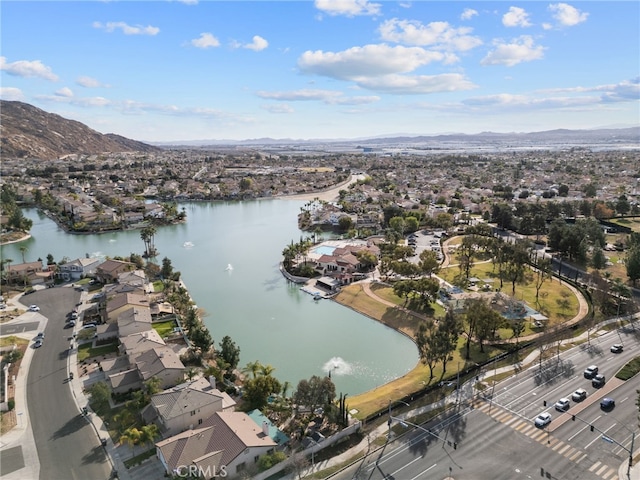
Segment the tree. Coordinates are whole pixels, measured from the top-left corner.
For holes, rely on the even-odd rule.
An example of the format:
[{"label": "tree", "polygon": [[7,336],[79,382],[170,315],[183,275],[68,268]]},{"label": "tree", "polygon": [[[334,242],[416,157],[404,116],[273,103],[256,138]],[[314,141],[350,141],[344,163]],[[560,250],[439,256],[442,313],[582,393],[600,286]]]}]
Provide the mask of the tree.
[{"label": "tree", "polygon": [[318,407],[331,405],[336,395],[334,382],[328,377],[321,377],[314,375],[308,380],[304,379],[299,381],[296,391],[294,392],[293,399],[296,404],[305,406],[313,411]]},{"label": "tree", "polygon": [[22,258],[22,262],[25,263],[25,254],[28,250],[28,247],[24,246],[26,245],[22,245],[19,248],[19,252],[20,250]]},{"label": "tree", "polygon": [[141,230],[140,236],[143,241],[145,246],[144,257],[147,258],[156,256],[157,254],[154,244],[154,237],[156,232],[156,228],[152,226],[147,226]]},{"label": "tree", "polygon": [[602,249],[600,248],[594,248],[593,253],[591,259],[591,263],[592,267],[596,270],[600,270],[605,268],[607,260]]},{"label": "tree", "polygon": [[206,354],[210,349],[213,343],[213,340],[209,331],[207,328],[201,325],[199,325],[193,329],[189,330],[189,337],[193,344],[196,350],[202,355]]},{"label": "tree", "polygon": [[243,399],[246,403],[247,410],[258,409],[262,409],[268,402],[268,397],[273,394],[277,394],[281,391],[282,387],[279,381],[270,375],[261,375],[245,381],[243,389]]},{"label": "tree", "polygon": [[220,350],[219,354],[228,366],[228,370],[232,371],[237,368],[240,358],[240,349],[235,343],[229,336],[224,336],[220,344]]},{"label": "tree", "polygon": [[164,257],[162,261],[162,267],[160,272],[163,278],[171,278],[173,273],[173,267],[170,259],[166,257]]},{"label": "tree", "polygon": [[87,389],[89,393],[92,407],[96,412],[101,411],[109,410],[110,391],[108,386],[105,382],[101,381],[97,382]]},{"label": "tree", "polygon": [[625,259],[625,263],[627,276],[632,283],[634,287],[636,286],[638,279],[640,279],[640,244],[633,244],[627,251]]},{"label": "tree", "polygon": [[255,362],[250,362],[246,364],[245,368],[242,369],[243,373],[251,373],[254,380],[257,376],[257,374],[260,370],[261,366],[262,366],[260,362],[256,360]]},{"label": "tree", "polygon": [[418,264],[423,274],[427,275],[430,277],[438,271],[440,267],[440,263],[437,259],[437,255],[434,251],[430,250],[423,250],[420,254],[419,259],[420,259]]},{"label": "tree", "polygon": [[347,215],[342,215],[338,220],[338,225],[341,232],[346,232],[352,228],[353,226],[353,221],[351,217]]},{"label": "tree", "polygon": [[535,288],[536,292],[536,302],[539,307],[539,300],[540,290],[542,286],[546,279],[552,279],[551,259],[544,257],[537,261],[534,283]]},{"label": "tree", "polygon": [[121,444],[130,444],[132,451],[132,456],[134,452],[134,447],[139,444],[141,439],[142,435],[141,431],[135,427],[131,427],[123,432],[119,440]]}]

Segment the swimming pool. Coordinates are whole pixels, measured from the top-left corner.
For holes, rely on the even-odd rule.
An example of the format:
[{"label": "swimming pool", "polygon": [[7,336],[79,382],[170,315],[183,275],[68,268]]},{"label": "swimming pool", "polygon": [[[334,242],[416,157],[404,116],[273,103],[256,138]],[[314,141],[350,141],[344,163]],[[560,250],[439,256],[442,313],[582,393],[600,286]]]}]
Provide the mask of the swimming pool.
[{"label": "swimming pool", "polygon": [[335,247],[328,245],[321,245],[314,249],[314,253],[318,254],[319,255],[332,255],[336,247]]}]

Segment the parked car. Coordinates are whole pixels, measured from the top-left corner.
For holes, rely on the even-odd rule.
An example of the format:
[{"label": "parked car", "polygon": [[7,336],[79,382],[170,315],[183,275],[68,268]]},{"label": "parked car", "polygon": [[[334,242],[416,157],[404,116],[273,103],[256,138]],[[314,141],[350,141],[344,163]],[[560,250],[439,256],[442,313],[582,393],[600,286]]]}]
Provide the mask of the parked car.
[{"label": "parked car", "polygon": [[572,400],[575,402],[579,402],[584,400],[587,396],[587,391],[582,388],[578,388],[572,395]]},{"label": "parked car", "polygon": [[619,353],[623,352],[623,345],[621,344],[615,344],[611,346],[610,351],[613,353]]},{"label": "parked car", "polygon": [[592,386],[595,388],[601,388],[605,383],[605,376],[600,374],[599,374],[592,378]]},{"label": "parked car", "polygon": [[606,397],[601,400],[600,405],[602,410],[612,410],[615,406],[615,402],[614,398]]},{"label": "parked car", "polygon": [[31,304],[28,309],[32,312],[36,312],[40,311],[40,307],[34,304]]},{"label": "parked car", "polygon": [[69,326],[67,327],[74,327],[76,325],[76,321],[72,319],[72,320],[69,321],[67,325]]},{"label": "parked car", "polygon": [[543,428],[550,424],[552,419],[551,415],[547,412],[543,412],[536,417],[534,421],[534,425],[538,428]]},{"label": "parked car", "polygon": [[570,402],[568,398],[561,398],[560,400],[555,403],[555,409],[558,411],[564,412],[570,408]]},{"label": "parked car", "polygon": [[36,339],[44,339],[45,335],[44,332],[39,332],[36,337]]},{"label": "parked car", "polygon": [[588,379],[592,379],[598,372],[598,367],[595,365],[591,365],[585,369],[584,373],[584,377]]},{"label": "parked car", "polygon": [[42,339],[37,339],[34,343],[34,348],[38,348],[42,346],[43,344],[43,343]]}]

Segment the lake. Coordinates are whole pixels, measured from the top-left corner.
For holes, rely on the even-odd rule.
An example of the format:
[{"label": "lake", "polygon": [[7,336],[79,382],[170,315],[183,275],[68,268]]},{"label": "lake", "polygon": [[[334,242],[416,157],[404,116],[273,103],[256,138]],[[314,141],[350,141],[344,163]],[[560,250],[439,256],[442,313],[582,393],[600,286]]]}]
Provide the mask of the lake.
[{"label": "lake", "polygon": [[[300,290],[300,286],[288,282],[279,271],[282,251],[286,245],[308,235],[297,228],[297,216],[303,203],[299,200],[269,199],[243,202],[215,202],[178,204],[187,212],[187,223],[157,228],[155,239],[159,264],[165,256],[171,260],[174,270],[181,272],[182,278],[197,305],[206,311],[204,320],[217,346],[224,335],[229,335],[241,349],[240,367],[256,360],[275,367],[274,375],[282,382],[289,381],[295,389],[299,380],[331,372],[337,391],[354,395],[374,388],[409,372],[419,361],[417,349],[410,339],[390,328],[329,300],[314,301],[312,296]],[[34,221],[31,239],[2,247],[2,258],[11,258],[14,264],[23,261],[19,246],[26,246],[25,261],[45,260],[49,252],[58,263],[65,257],[69,260],[86,256],[127,256],[132,253],[142,254],[144,247],[139,231],[124,231],[104,234],[76,235],[66,233],[47,217],[32,209],[26,209],[23,214]]]}]

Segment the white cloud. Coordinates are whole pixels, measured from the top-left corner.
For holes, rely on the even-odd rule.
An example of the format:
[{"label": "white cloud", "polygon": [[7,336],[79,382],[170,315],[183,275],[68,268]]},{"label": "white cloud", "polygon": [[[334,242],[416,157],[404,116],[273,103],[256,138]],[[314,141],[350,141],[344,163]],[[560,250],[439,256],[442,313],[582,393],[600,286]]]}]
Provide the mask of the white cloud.
[{"label": "white cloud", "polygon": [[468,20],[475,16],[479,15],[477,11],[473,9],[469,8],[465,8],[460,17],[462,21],[463,20]]},{"label": "white cloud", "polygon": [[529,21],[529,15],[523,8],[511,6],[508,12],[503,15],[502,22],[504,26],[509,27],[528,27],[532,25]]},{"label": "white cloud", "polygon": [[542,59],[544,55],[545,48],[541,46],[536,46],[532,37],[523,35],[509,43],[503,43],[499,41],[495,43],[496,47],[493,51],[489,52],[481,62],[482,65],[505,65],[510,67],[523,62]]},{"label": "white cloud", "polygon": [[586,93],[597,92],[601,94],[601,98],[608,103],[615,102],[637,101],[640,97],[640,76],[630,80],[626,80],[616,84],[608,84],[589,87],[582,87],[582,86],[566,88],[548,89],[539,91],[539,93],[547,94],[570,93]]},{"label": "white cloud", "polygon": [[113,102],[103,97],[77,97],[60,94],[60,90],[53,95],[39,95],[34,97],[37,99],[43,101],[62,103],[84,107],[102,107],[112,105]]},{"label": "white cloud", "polygon": [[149,35],[153,36],[157,35],[160,31],[159,27],[135,25],[137,26],[131,26],[124,22],[108,22],[104,24],[97,21],[92,23],[94,28],[101,29],[109,33],[119,30],[126,35]]},{"label": "white cloud", "polygon": [[55,92],[55,95],[62,97],[65,97],[70,98],[74,96],[73,92],[70,88],[66,87],[63,87]]},{"label": "white cloud", "polygon": [[96,79],[88,76],[81,76],[76,79],[76,84],[86,88],[91,88],[110,87],[107,85],[103,84]]},{"label": "white cloud", "polygon": [[295,110],[290,106],[286,104],[270,104],[266,105],[262,105],[259,107],[271,113],[280,114],[287,114],[294,113]]},{"label": "white cloud", "polygon": [[30,61],[24,60],[8,63],[6,61],[6,57],[2,56],[0,58],[0,69],[11,75],[22,77],[36,77],[51,81],[58,81],[58,76],[53,73],[50,67],[46,66],[39,60]]},{"label": "white cloud", "polygon": [[194,47],[205,49],[210,48],[217,47],[221,44],[218,39],[210,33],[201,33],[199,37],[190,41],[191,45],[196,46]]},{"label": "white cloud", "polygon": [[367,104],[379,101],[381,97],[375,96],[362,96],[346,97],[342,92],[330,90],[307,89],[289,91],[277,92],[258,91],[257,95],[261,98],[279,101],[319,101],[326,104],[351,105],[356,105]]},{"label": "white cloud", "polygon": [[394,94],[426,94],[467,90],[476,88],[477,86],[460,74],[422,75],[400,75],[393,74],[372,78],[364,78],[356,80],[361,87],[376,91]]},{"label": "white cloud", "polygon": [[378,15],[380,12],[381,4],[376,3],[372,3],[366,0],[315,0],[315,7],[325,13],[334,16],[343,15],[349,17],[364,15]]},{"label": "white cloud", "polygon": [[267,40],[257,35],[255,35],[252,40],[252,43],[244,44],[237,42],[232,42],[232,48],[242,48],[249,49],[255,51],[261,51],[267,48],[269,44]]},{"label": "white cloud", "polygon": [[418,47],[389,46],[385,44],[372,44],[361,47],[354,47],[340,52],[308,51],[304,52],[298,60],[298,66],[303,73],[314,74],[345,80],[370,76],[378,76],[396,73],[406,73],[435,61],[444,61],[449,60],[448,56],[440,52],[429,51]]},{"label": "white cloud", "polygon": [[552,97],[536,98],[523,95],[501,94],[472,98],[463,101],[463,104],[472,107],[497,107],[505,109],[556,109],[571,108],[594,105],[600,103],[597,97],[592,96],[576,97]]},{"label": "white cloud", "polygon": [[548,8],[553,14],[553,18],[557,20],[560,25],[565,26],[573,26],[586,21],[589,14],[584,12],[580,12],[578,9],[566,3],[550,4]]},{"label": "white cloud", "polygon": [[20,89],[13,87],[0,87],[0,98],[4,100],[11,101],[20,101],[24,99],[24,95]]},{"label": "white cloud", "polygon": [[482,44],[482,41],[477,37],[469,35],[473,30],[468,27],[453,28],[448,22],[434,22],[424,25],[418,21],[400,20],[395,18],[384,22],[380,25],[379,31],[383,40],[411,45],[424,46],[433,46],[437,48],[448,50],[463,51],[469,50]]}]

